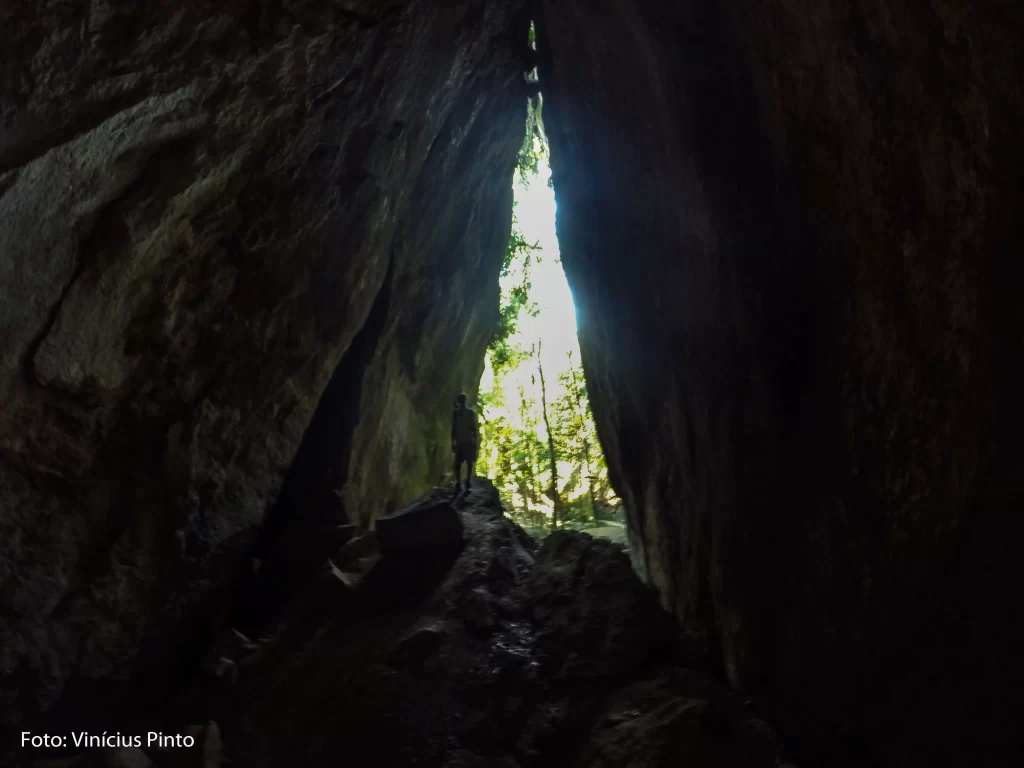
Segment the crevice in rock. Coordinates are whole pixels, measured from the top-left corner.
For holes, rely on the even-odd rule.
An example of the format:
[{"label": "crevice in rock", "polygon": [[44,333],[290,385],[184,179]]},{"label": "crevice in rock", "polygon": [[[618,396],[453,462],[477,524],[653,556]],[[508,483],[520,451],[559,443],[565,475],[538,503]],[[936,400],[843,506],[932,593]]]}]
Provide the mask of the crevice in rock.
[{"label": "crevice in rock", "polygon": [[[0,4],[0,280],[0,396],[0,763],[45,764],[49,754],[16,749],[18,731],[147,730],[172,686],[195,682],[199,706],[180,708],[181,725],[222,717],[226,757],[239,765],[333,764],[367,752],[377,764],[425,768],[723,765],[781,768],[780,732],[806,766],[1018,765],[1021,753],[1021,448],[1024,414],[1019,265],[1024,105],[1018,73],[1024,18],[1017,2],[960,13],[955,3],[647,0],[479,0],[322,3],[276,0],[156,4],[41,0]],[[508,189],[524,93],[541,109],[543,85],[565,267],[579,311],[581,351],[612,483],[630,511],[630,536],[665,607],[633,577],[621,552],[573,533],[535,545],[503,517],[498,495],[481,479],[460,499],[441,487],[397,514],[448,468],[444,404],[456,386],[471,385],[494,308],[491,273],[508,227]],[[197,764],[198,755],[133,751],[72,757],[64,766]],[[182,181],[195,181],[194,201],[176,208]],[[521,45],[534,18],[537,49]],[[230,637],[230,618],[253,638]]]},{"label": "crevice in rock", "polygon": [[[244,599],[235,622],[247,634],[255,634],[263,622],[302,581],[310,577],[319,564],[314,557],[307,558],[306,565],[295,572],[296,559],[288,556],[287,549],[309,546],[326,528],[347,524],[349,520],[338,495],[348,476],[353,434],[359,420],[364,374],[374,355],[388,317],[394,273],[394,260],[389,260],[386,273],[366,320],[333,373],[253,549],[253,556],[263,563]],[[286,559],[291,567],[282,565],[286,572],[280,572],[274,556]]]}]

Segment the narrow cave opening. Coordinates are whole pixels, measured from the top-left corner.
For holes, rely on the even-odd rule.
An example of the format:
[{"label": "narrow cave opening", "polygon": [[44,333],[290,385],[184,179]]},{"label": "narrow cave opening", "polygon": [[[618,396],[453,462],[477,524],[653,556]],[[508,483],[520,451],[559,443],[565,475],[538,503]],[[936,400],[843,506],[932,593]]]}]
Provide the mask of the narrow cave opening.
[{"label": "narrow cave opening", "polygon": [[[476,471],[492,478],[511,517],[539,539],[551,531],[568,528],[625,543],[624,510],[609,481],[607,468],[591,410],[577,336],[575,303],[561,263],[555,223],[557,206],[543,121],[543,93],[539,92],[529,101],[525,135],[512,182],[514,204],[511,230],[500,279],[501,301],[499,325],[488,349],[478,392],[482,439]],[[528,81],[538,82],[537,68],[525,74]],[[535,30],[531,22],[530,45],[535,48]]]}]

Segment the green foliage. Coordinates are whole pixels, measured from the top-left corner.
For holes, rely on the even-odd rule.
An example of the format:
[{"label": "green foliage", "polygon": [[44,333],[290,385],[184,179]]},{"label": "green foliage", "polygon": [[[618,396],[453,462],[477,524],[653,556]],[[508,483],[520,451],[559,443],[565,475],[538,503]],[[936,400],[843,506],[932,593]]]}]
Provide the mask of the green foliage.
[{"label": "green foliage", "polygon": [[[506,412],[515,411],[518,416],[518,427],[503,416],[484,420],[485,446],[481,470],[492,478],[507,503],[510,516],[524,527],[542,531],[550,528],[552,513],[557,504],[559,527],[588,527],[600,519],[610,519],[620,504],[608,483],[608,470],[598,438],[581,368],[569,356],[569,369],[558,373],[561,394],[547,405],[556,463],[561,467],[557,489],[551,487],[550,448],[543,431],[543,413],[541,403],[527,395],[521,386],[510,403],[500,377],[496,378],[494,388],[482,398],[481,412],[488,415],[492,404]],[[521,359],[505,371],[510,371],[521,365],[536,366],[536,346],[521,352]]]},{"label": "green foliage", "polygon": [[[547,372],[546,412],[540,388],[539,345],[521,345],[520,323],[524,312],[536,318],[540,309],[532,299],[531,267],[540,262],[540,246],[525,239],[514,208],[511,231],[502,266],[502,291],[499,317],[489,347],[489,361],[494,380],[489,391],[482,389],[478,401],[483,437],[477,470],[491,477],[506,503],[509,515],[525,528],[539,532],[550,530],[557,511],[558,526],[585,527],[610,516],[619,503],[612,491],[591,410],[582,368],[569,356],[565,370]],[[536,109],[531,101],[530,114],[535,123],[529,124],[516,173],[524,185],[536,177],[540,160],[546,162],[538,99]],[[505,382],[515,379],[527,383],[507,390]],[[537,397],[528,396],[527,386]],[[550,427],[550,444],[545,423]]]},{"label": "green foliage", "polygon": [[[501,277],[507,277],[511,275],[515,267],[521,265],[527,273],[533,257],[533,253],[541,248],[537,243],[530,244],[525,238],[519,227],[519,223],[515,213],[515,201],[513,205],[512,226],[509,243],[504,256]],[[526,285],[527,291],[530,287],[527,281]]]},{"label": "green foliage", "polygon": [[612,500],[609,496],[610,490],[607,480],[607,466],[601,449],[586,387],[585,377],[581,367],[575,364],[569,352],[567,369],[558,375],[559,381],[562,386],[562,394],[553,405],[556,442],[565,457],[574,467],[564,492],[578,519],[595,520],[600,506],[608,506]]},{"label": "green foliage", "polygon": [[538,175],[541,160],[547,157],[548,153],[546,140],[543,127],[543,98],[539,95],[535,98],[528,98],[526,128],[522,144],[519,150],[517,158],[517,170],[521,183],[528,184],[530,180]]},{"label": "green foliage", "polygon": [[[482,457],[482,468],[491,475],[506,501],[510,499],[514,518],[523,525],[540,528],[545,527],[546,516],[542,507],[541,472],[541,462],[546,449],[537,432],[536,403],[520,388],[517,394],[516,410],[524,427],[513,426],[503,415],[485,423],[485,451]],[[500,385],[495,387],[495,391],[505,391]],[[532,356],[532,350],[526,353],[527,357]]]},{"label": "green foliage", "polygon": [[525,351],[509,341],[517,332],[519,318],[524,311],[536,317],[539,308],[529,298],[531,286],[530,271],[535,255],[542,248],[536,243],[530,244],[522,234],[513,209],[512,227],[509,242],[503,261],[501,277],[506,278],[515,273],[521,274],[521,281],[510,289],[502,291],[498,322],[493,332],[489,347],[492,367],[496,373],[508,368],[518,366],[525,358]]}]

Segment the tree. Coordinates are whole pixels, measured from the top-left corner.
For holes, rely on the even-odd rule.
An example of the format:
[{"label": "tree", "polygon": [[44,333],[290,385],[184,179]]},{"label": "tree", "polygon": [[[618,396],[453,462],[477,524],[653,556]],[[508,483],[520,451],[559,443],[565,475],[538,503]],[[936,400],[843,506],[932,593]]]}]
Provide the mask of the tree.
[{"label": "tree", "polygon": [[541,358],[542,341],[538,339],[537,350],[537,364],[541,387],[543,420],[547,434],[547,444],[549,465],[551,476],[548,494],[554,507],[551,527],[553,532],[558,529],[559,515],[562,505],[558,485],[557,455],[555,447],[554,435],[548,413],[546,385]]},{"label": "tree", "polygon": [[609,484],[607,467],[597,434],[582,368],[573,362],[573,356],[571,352],[567,356],[568,367],[558,375],[563,391],[554,404],[556,440],[565,459],[574,466],[572,477],[563,487],[563,509],[570,511],[580,521],[591,521],[608,515],[608,511],[621,503],[613,493]]},{"label": "tree", "polygon": [[591,448],[594,443],[592,432],[592,417],[586,395],[584,378],[580,369],[573,362],[571,350],[567,355],[569,368],[560,375],[565,391],[559,410],[563,418],[568,454],[575,460],[581,483],[589,501],[589,517],[593,518],[595,506],[594,485],[596,477],[593,471]]},{"label": "tree", "polygon": [[524,310],[535,317],[538,311],[536,304],[530,302],[529,295],[531,289],[530,270],[536,252],[541,250],[540,244],[528,242],[519,228],[514,202],[510,238],[503,261],[501,277],[506,278],[519,271],[522,280],[508,291],[502,291],[498,321],[489,344],[491,363],[496,375],[505,369],[517,367],[525,358],[525,352],[509,340],[517,333],[520,316]]},{"label": "tree", "polygon": [[537,426],[534,401],[526,397],[525,388],[521,384],[519,388],[520,403],[519,407],[520,421],[523,426],[521,431],[516,434],[521,453],[521,467],[520,478],[525,495],[536,507],[540,505],[540,494],[538,489],[540,470],[538,458],[541,452],[536,430]]},{"label": "tree", "polygon": [[[569,354],[567,370],[541,360],[542,341],[532,345],[523,344],[523,315],[538,317],[540,308],[531,298],[535,265],[542,262],[540,244],[529,242],[523,233],[514,206],[510,234],[501,269],[502,284],[500,310],[489,347],[487,371],[491,383],[481,386],[480,413],[486,439],[481,454],[481,466],[492,478],[503,499],[508,514],[520,524],[537,529],[557,529],[573,522],[588,522],[595,519],[598,509],[616,502],[607,481],[607,471],[591,412],[582,370]],[[519,167],[513,185],[527,185],[537,172],[540,160],[546,161],[547,147],[543,137],[542,100],[530,104],[530,119],[521,149]]]}]

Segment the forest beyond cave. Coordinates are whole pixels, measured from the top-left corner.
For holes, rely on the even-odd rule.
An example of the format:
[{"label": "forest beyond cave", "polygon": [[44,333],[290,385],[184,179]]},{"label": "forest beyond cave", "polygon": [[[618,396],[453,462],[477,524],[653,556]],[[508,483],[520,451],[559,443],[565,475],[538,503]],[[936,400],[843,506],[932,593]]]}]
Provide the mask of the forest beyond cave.
[{"label": "forest beyond cave", "polygon": [[[580,356],[571,294],[562,269],[555,231],[555,201],[546,140],[534,127],[537,121],[528,119],[526,138],[512,182],[515,197],[511,232],[501,275],[501,305],[498,327],[488,349],[478,397],[483,439],[476,471],[493,479],[511,517],[535,537],[560,528],[584,530],[625,543],[625,515],[609,481],[608,471],[593,418]],[[530,116],[538,107],[531,101]]]}]

